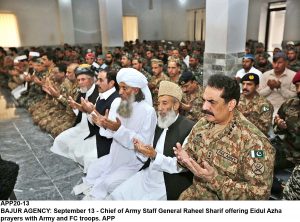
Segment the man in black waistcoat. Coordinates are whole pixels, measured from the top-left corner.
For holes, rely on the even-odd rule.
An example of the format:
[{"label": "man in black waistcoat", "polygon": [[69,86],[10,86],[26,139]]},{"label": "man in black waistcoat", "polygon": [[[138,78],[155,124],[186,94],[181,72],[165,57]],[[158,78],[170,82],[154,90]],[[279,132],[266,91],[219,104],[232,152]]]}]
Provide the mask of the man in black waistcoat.
[{"label": "man in black waistcoat", "polygon": [[189,187],[192,183],[193,175],[189,172],[184,172],[180,173],[172,172],[170,165],[174,156],[173,148],[178,141],[183,143],[195,123],[180,115],[179,113],[180,102],[182,98],[182,90],[177,84],[167,81],[161,81],[158,94],[158,120],[153,143],[154,148],[149,145],[141,144],[143,143],[135,139],[135,149],[140,153],[141,157],[149,157],[141,171],[140,171],[116,188],[107,199],[120,200],[177,200],[182,191]]},{"label": "man in black waistcoat", "polygon": [[83,166],[85,171],[90,162],[97,159],[96,148],[96,141],[95,137],[88,137],[90,129],[94,127],[93,124],[89,123],[87,116],[87,112],[82,105],[90,101],[91,104],[95,104],[98,97],[99,96],[98,87],[95,83],[95,76],[94,71],[91,70],[89,65],[83,64],[74,70],[80,92],[79,96],[73,100],[73,98],[69,97],[69,104],[72,108],[74,112],[77,116],[75,126],[63,132],[56,137],[52,146],[51,151],[57,154],[71,159],[77,162]]},{"label": "man in black waistcoat", "polygon": [[96,135],[97,150],[97,157],[99,158],[103,156],[108,154],[110,150],[110,146],[112,142],[112,138],[109,139],[100,135],[100,134],[101,116],[105,116],[105,114],[111,107],[112,102],[119,97],[118,90],[119,90],[118,85],[116,79],[117,72],[113,70],[105,69],[107,70],[101,70],[98,75],[97,80],[98,89],[100,94],[95,106],[91,104],[83,103],[83,108],[91,115],[89,119],[92,122],[93,126],[90,130],[89,137]]}]

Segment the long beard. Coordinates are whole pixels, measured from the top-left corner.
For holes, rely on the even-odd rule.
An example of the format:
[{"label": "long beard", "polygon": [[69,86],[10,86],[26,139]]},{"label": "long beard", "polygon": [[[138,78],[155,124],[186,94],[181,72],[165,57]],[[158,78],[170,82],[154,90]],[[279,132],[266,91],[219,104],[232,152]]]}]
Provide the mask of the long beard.
[{"label": "long beard", "polygon": [[129,98],[128,100],[124,100],[122,99],[120,104],[117,110],[117,112],[121,117],[128,118],[131,116],[133,109],[133,103],[135,100],[135,96],[133,93]]},{"label": "long beard", "polygon": [[171,110],[167,112],[165,116],[160,116],[162,115],[158,113],[158,125],[160,128],[165,129],[167,128],[171,125],[176,121],[176,117],[177,115],[173,109],[171,109]]}]

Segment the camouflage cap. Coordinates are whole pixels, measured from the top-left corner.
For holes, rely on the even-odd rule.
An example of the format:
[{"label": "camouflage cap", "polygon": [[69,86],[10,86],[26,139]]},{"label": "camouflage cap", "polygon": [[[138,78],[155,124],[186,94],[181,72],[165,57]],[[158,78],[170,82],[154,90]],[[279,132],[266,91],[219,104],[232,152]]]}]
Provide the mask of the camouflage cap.
[{"label": "camouflage cap", "polygon": [[195,79],[195,77],[192,72],[188,71],[184,71],[186,72],[183,72],[179,79],[179,85],[183,85],[190,81],[196,80]]}]

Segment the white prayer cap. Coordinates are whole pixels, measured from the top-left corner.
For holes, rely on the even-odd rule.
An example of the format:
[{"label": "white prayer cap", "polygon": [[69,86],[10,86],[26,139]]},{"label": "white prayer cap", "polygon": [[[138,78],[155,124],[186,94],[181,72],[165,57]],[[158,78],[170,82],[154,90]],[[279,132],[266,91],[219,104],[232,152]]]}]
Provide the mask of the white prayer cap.
[{"label": "white prayer cap", "polygon": [[161,40],[161,43],[165,43],[165,40]]},{"label": "white prayer cap", "polygon": [[118,84],[122,82],[131,87],[133,87],[140,88],[143,93],[145,96],[145,100],[148,104],[152,106],[152,98],[151,93],[148,87],[148,83],[147,79],[142,73],[137,70],[133,68],[122,68],[117,74],[116,79]]},{"label": "white prayer cap", "polygon": [[29,54],[29,56],[34,57],[40,57],[40,53],[38,52],[30,51]]},{"label": "white prayer cap", "polygon": [[184,42],[180,42],[179,46],[183,47],[184,45],[185,47],[185,43]]},{"label": "white prayer cap", "polygon": [[26,55],[23,55],[15,57],[14,61],[17,62],[24,60],[28,59],[27,58],[27,56]]},{"label": "white prayer cap", "polygon": [[290,45],[295,45],[293,41],[289,41],[285,44]]}]

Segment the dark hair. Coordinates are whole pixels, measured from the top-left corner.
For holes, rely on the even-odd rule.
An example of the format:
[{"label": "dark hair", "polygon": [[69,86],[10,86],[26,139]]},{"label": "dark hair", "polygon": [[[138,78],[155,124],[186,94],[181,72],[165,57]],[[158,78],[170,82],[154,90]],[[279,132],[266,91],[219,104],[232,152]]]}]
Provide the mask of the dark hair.
[{"label": "dark hair", "polygon": [[57,66],[59,70],[59,72],[64,72],[66,74],[67,69],[67,65],[63,63],[58,64]]},{"label": "dark hair", "polygon": [[54,54],[55,53],[50,52],[52,51],[48,51],[46,52],[41,56],[47,56],[48,60],[50,60],[54,63],[56,63],[56,58]]},{"label": "dark hair", "polygon": [[145,99],[145,96],[141,90],[140,88],[138,92],[135,96],[135,100],[136,102],[140,102]]},{"label": "dark hair", "polygon": [[106,73],[106,77],[108,82],[113,81],[114,81],[114,86],[118,92],[119,90],[119,86],[116,80],[117,72],[116,70],[112,69],[104,69],[104,70]]},{"label": "dark hair", "polygon": [[240,87],[237,81],[234,79],[224,75],[225,74],[216,74],[209,77],[207,85],[209,86],[220,90],[223,90],[223,94],[222,92],[221,97],[222,98],[226,101],[224,102],[227,103],[231,100],[234,99],[237,101],[237,105],[238,104],[240,97]]}]

